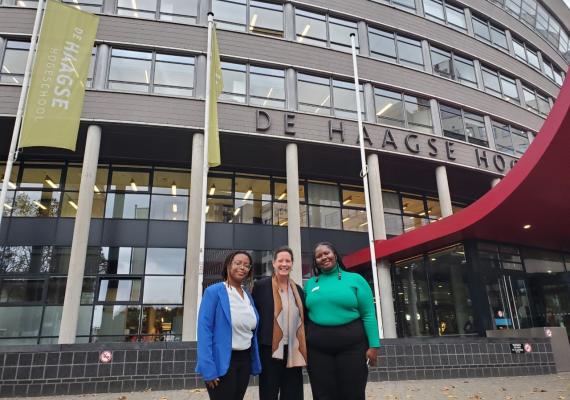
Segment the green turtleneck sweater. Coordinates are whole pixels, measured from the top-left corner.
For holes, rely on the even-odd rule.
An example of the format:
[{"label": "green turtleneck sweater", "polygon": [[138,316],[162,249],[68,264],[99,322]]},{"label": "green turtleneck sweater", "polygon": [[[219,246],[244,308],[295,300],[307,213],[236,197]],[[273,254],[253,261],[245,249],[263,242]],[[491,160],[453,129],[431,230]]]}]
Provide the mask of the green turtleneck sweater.
[{"label": "green turtleneck sweater", "polygon": [[310,320],[319,325],[328,326],[333,326],[346,324],[358,318],[362,319],[370,347],[380,347],[378,328],[372,292],[369,285],[361,275],[341,270],[341,280],[338,279],[338,263],[331,271],[322,271],[318,278],[314,277],[307,281],[305,285],[306,301],[306,306]]}]

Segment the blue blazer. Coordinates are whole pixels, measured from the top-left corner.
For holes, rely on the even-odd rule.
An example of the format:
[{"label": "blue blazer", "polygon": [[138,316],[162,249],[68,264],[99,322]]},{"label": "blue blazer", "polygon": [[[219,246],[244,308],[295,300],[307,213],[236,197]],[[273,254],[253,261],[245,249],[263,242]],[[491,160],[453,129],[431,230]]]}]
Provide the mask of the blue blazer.
[{"label": "blue blazer", "polygon": [[[218,283],[208,287],[204,292],[199,312],[198,319],[197,363],[196,372],[201,374],[206,382],[224,376],[229,368],[232,349],[232,330],[229,297],[224,283]],[[252,338],[251,355],[251,375],[259,375],[261,371],[261,365],[258,348],[257,326]],[[253,300],[248,292],[244,291],[251,301],[259,326],[259,316],[255,308]]]}]

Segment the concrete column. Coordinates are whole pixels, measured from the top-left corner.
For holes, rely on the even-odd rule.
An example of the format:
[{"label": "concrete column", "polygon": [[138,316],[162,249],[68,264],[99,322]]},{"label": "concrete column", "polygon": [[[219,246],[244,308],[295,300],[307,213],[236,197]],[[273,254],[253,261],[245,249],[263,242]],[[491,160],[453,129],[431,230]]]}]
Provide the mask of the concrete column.
[{"label": "concrete column", "polygon": [[295,41],[296,37],[295,26],[295,10],[293,4],[289,2],[285,2],[283,10],[284,18],[284,38],[287,40]]},{"label": "concrete column", "polygon": [[101,127],[94,125],[88,127],[78,202],[78,207],[75,220],[70,259],[61,321],[60,326],[58,344],[71,344],[75,343],[80,306],[81,295],[87,250],[92,207],[93,203],[94,187],[96,180],[101,134]]},{"label": "concrete column", "polygon": [[365,117],[365,122],[376,123],[376,115],[374,93],[374,88],[372,84],[368,82],[363,84],[364,107]]},{"label": "concrete column", "polygon": [[495,187],[496,185],[500,183],[501,179],[502,178],[494,178],[491,182],[491,188]]},{"label": "concrete column", "polygon": [[209,0],[199,0],[198,3],[197,19],[197,23],[198,25],[207,26],[207,15],[210,10],[211,5],[211,1]]},{"label": "concrete column", "polygon": [[484,116],[485,129],[487,133],[489,145],[489,148],[494,149],[496,149],[496,146],[494,134],[491,117],[487,115]]},{"label": "concrete column", "polygon": [[472,20],[472,16],[470,8],[466,7],[463,9],[464,13],[466,22],[467,31],[468,35],[472,36],[473,38],[474,34],[474,30]]},{"label": "concrete column", "polygon": [[206,90],[205,86],[206,80],[206,55],[198,55],[195,59],[195,72],[196,78],[195,93],[195,97],[199,99],[205,99]]},{"label": "concrete column", "polygon": [[443,136],[443,131],[442,127],[440,114],[439,109],[439,105],[436,99],[431,99],[429,100],[430,104],[430,108],[432,119],[434,135]]},{"label": "concrete column", "polygon": [[446,168],[444,165],[436,167],[436,178],[438,193],[439,202],[441,211],[442,217],[447,217],[453,214],[451,199],[448,181]]},{"label": "concrete column", "polygon": [[527,131],[526,133],[529,141],[529,146],[534,141],[535,137],[531,131]]},{"label": "concrete column", "polygon": [[526,103],[524,95],[523,86],[521,81],[519,80],[521,79],[515,79],[518,95],[519,95],[520,103],[524,109],[525,107],[526,109]]},{"label": "concrete column", "polygon": [[508,29],[505,31],[506,40],[507,38],[508,51],[511,56],[515,56],[514,49],[513,41],[511,33]]},{"label": "concrete column", "polygon": [[93,88],[98,89],[104,89],[107,81],[107,65],[109,64],[110,54],[110,47],[106,44],[98,44],[97,47],[96,61],[94,69],[94,77]]},{"label": "concrete column", "polygon": [[432,68],[430,49],[429,43],[426,39],[421,41],[422,55],[424,60],[425,70],[427,72],[431,74],[433,74],[433,66]]},{"label": "concrete column", "polygon": [[194,133],[192,143],[191,182],[188,218],[187,248],[186,257],[184,301],[182,333],[182,341],[193,341],[197,339],[196,332],[197,329],[198,293],[203,289],[198,287],[198,272],[197,267],[199,263],[200,251],[200,237],[201,229],[199,221],[202,210],[202,196],[203,176],[204,168],[203,164],[204,156],[204,133]]},{"label": "concrete column", "polygon": [[362,56],[369,57],[370,53],[368,33],[368,29],[367,24],[363,21],[359,21],[357,24],[357,29],[359,52],[358,54]]},{"label": "concrete column", "polygon": [[291,277],[297,284],[302,284],[302,265],[301,242],[301,224],[300,209],[299,186],[298,161],[298,153],[297,144],[293,143],[289,143],[286,147],[286,168],[287,190],[288,240],[288,245],[293,250],[294,258],[294,262]]},{"label": "concrete column", "polygon": [[285,76],[286,96],[286,106],[287,110],[292,111],[296,111],[298,106],[297,97],[297,77],[295,69],[291,68],[287,68]]},{"label": "concrete column", "polygon": [[537,51],[537,57],[539,61],[540,71],[544,71],[544,61],[542,55],[543,54],[539,51]]},{"label": "concrete column", "polygon": [[421,0],[415,0],[415,7],[417,11],[416,10],[416,14],[420,16],[424,16],[423,1]]},{"label": "concrete column", "polygon": [[479,90],[485,91],[481,66],[481,64],[480,60],[476,59],[474,59],[474,65],[476,76],[477,82],[477,86]]},{"label": "concrete column", "polygon": [[1,36],[0,39],[0,49],[3,49],[4,48],[5,38],[4,40]]},{"label": "concrete column", "polygon": [[116,2],[116,0],[103,0],[103,9],[102,7],[103,14],[115,14]]},{"label": "concrete column", "polygon": [[[369,154],[367,158],[368,169],[371,213],[374,237],[375,240],[385,240],[387,236],[385,224],[380,173],[378,154]],[[384,338],[397,338],[394,307],[394,302],[389,261],[381,260],[377,264],[380,298],[380,303],[382,315],[382,322],[384,333]]]}]

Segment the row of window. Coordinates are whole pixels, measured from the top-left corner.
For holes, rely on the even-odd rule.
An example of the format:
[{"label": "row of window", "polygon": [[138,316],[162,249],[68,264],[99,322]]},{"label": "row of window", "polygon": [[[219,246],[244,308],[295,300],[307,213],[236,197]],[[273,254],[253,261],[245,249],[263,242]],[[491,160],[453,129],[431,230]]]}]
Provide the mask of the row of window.
[{"label": "row of window", "polygon": [[[195,74],[194,57],[161,53],[126,50],[113,48],[107,72],[107,87],[111,89],[181,96],[194,96]],[[285,108],[284,70],[255,67],[236,63],[224,63],[224,89],[221,99],[252,105]],[[410,67],[426,69],[420,41],[404,37],[400,35],[371,28],[369,37],[372,57],[394,62]],[[550,106],[546,95],[525,84],[527,89],[524,96],[519,96],[515,79],[490,67],[482,66],[483,88],[489,93],[520,104],[522,99],[528,99],[527,108],[545,116],[550,112]],[[477,89],[478,83],[475,65],[473,60],[445,50],[432,46],[430,54],[433,73]],[[0,83],[20,83],[23,79],[23,75],[28,48],[28,43],[8,40],[1,61]],[[325,114],[333,108],[328,106],[304,108],[304,100],[299,99],[300,110]],[[354,105],[343,108],[348,111],[337,116],[355,117]],[[95,51],[88,75],[88,86],[92,86]],[[347,84],[334,80],[333,87],[340,85],[349,90]],[[306,80],[299,74],[298,85],[302,86]],[[533,92],[535,98],[528,96],[526,92]]]},{"label": "row of window", "polygon": [[[253,0],[213,0],[212,7],[218,26],[222,29],[248,32],[279,37],[284,37],[283,5]],[[324,46],[343,51],[350,51],[350,33],[357,33],[357,22],[331,16],[327,13],[320,13],[299,9],[295,9],[295,40],[300,43]],[[185,1],[179,0],[149,0],[137,3],[127,0],[117,0],[117,14],[137,18],[146,18],[181,23],[195,24],[198,0]],[[463,7],[454,5],[442,0],[424,0],[424,9],[426,17],[466,32],[467,24]],[[563,81],[563,73],[543,55],[543,65],[540,65],[537,51],[520,39],[513,39],[513,46],[517,58],[539,70],[560,87]],[[472,24],[475,37],[508,52],[507,36],[504,29],[481,17],[472,16]],[[79,8],[94,12],[101,12],[102,0],[95,0],[79,3],[66,0]],[[23,6],[33,6],[35,1],[17,3]],[[411,65],[417,67],[418,55]],[[403,1],[405,7],[409,2],[412,7],[414,1]],[[371,47],[376,38],[370,38]],[[376,35],[371,29],[370,35]],[[532,0],[536,7],[536,2]]]},{"label": "row of window", "polygon": [[[92,212],[92,218],[147,219],[164,220],[187,220],[188,199],[190,176],[189,171],[155,169],[144,167],[101,166],[97,174]],[[262,224],[286,226],[288,222],[286,183],[284,179],[259,176],[215,173],[208,177],[207,222]],[[4,215],[15,217],[74,217],[77,207],[80,167],[51,165],[21,164],[13,169],[9,187],[8,200],[4,207]],[[363,191],[361,187],[301,180],[299,187],[302,226],[307,227],[356,231],[367,231]],[[438,199],[386,190],[383,194],[389,235],[397,235],[441,217]],[[93,269],[108,270],[103,258],[94,258]],[[49,269],[65,272],[59,267],[42,265],[37,266],[38,271]],[[11,254],[16,263],[26,257]],[[68,260],[64,255],[54,256],[53,260]],[[456,205],[457,210],[463,206]]]},{"label": "row of window", "polygon": [[568,34],[555,18],[536,0],[489,0],[502,7],[508,12],[530,27],[547,41],[565,57],[570,62],[570,48]]},{"label": "row of window", "polygon": [[[169,55],[153,52],[139,52],[112,48],[108,74],[108,85],[109,89],[149,92],[178,95],[192,95],[194,84],[194,57]],[[220,100],[263,107],[285,108],[286,96],[285,71],[281,69],[259,67],[247,64],[222,62],[222,71],[224,84]],[[297,75],[297,107],[299,111],[323,115],[333,115],[340,118],[356,118],[356,108],[354,100],[354,84],[336,79],[299,73]],[[375,117],[377,123],[401,127],[433,134],[432,111],[430,101],[410,94],[375,88],[374,95]],[[471,85],[477,85],[473,62],[454,54],[432,49],[432,58],[435,62],[434,71],[443,76],[454,78]],[[513,101],[520,101],[515,80],[488,68],[483,68],[483,79],[488,92]],[[547,98],[530,87],[523,86],[526,106],[546,116],[550,110],[550,105]],[[409,43],[396,37],[392,39],[393,43],[400,43],[404,47],[397,49],[396,57],[409,60]],[[488,147],[488,134],[483,127],[474,143]],[[469,135],[448,135],[444,128],[444,135],[469,142]],[[365,105],[365,98],[361,87],[361,104]],[[515,149],[509,149],[509,154],[520,153]],[[446,119],[442,110],[441,119]]]}]

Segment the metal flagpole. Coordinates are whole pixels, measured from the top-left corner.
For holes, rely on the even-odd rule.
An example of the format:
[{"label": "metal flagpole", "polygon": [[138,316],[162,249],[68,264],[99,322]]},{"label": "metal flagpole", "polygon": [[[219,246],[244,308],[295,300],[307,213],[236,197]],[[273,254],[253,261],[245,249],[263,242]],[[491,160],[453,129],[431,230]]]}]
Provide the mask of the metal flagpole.
[{"label": "metal flagpole", "polygon": [[208,17],[207,54],[206,73],[206,86],[204,124],[204,142],[202,196],[202,203],[200,215],[200,235],[199,254],[198,275],[197,286],[198,284],[197,311],[199,311],[202,295],[202,290],[204,270],[205,240],[206,214],[205,212],[207,200],[207,180],[209,167],[208,160],[208,146],[209,122],[210,100],[211,77],[212,39],[213,17],[213,13],[209,12]]},{"label": "metal flagpole", "polygon": [[358,129],[360,151],[362,168],[361,175],[363,179],[367,223],[371,261],[374,289],[376,311],[380,338],[383,338],[383,332],[382,317],[380,303],[379,285],[373,231],[370,204],[368,174],[368,168],[366,162],[364,145],[363,128],[360,99],[360,88],[358,74],[355,41],[355,33],[350,34],[351,40],[354,75]]},{"label": "metal flagpole", "polygon": [[29,83],[37,41],[39,30],[41,23],[44,0],[39,0],[37,7],[29,51],[26,63],[25,72],[16,115],[8,157],[0,194],[0,228],[6,202],[7,192],[12,170],[13,164],[17,157],[17,146],[19,139],[20,129],[25,105],[29,89]]}]

